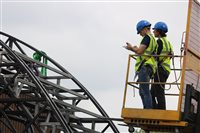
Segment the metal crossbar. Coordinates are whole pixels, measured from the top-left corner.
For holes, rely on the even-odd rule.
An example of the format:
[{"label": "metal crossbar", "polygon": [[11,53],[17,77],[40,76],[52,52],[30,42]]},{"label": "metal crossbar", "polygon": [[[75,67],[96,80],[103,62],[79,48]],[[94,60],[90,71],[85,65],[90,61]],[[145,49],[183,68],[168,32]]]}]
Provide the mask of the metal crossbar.
[{"label": "metal crossbar", "polygon": [[[0,40],[0,46],[2,47],[0,50],[0,70],[1,80],[5,83],[0,86],[0,109],[2,110],[0,119],[0,127],[4,127],[2,132],[11,133],[11,132],[30,133],[55,133],[60,132],[71,133],[86,132],[90,133],[99,132],[108,132],[119,133],[117,128],[104,110],[97,101],[83,85],[70,73],[63,67],[47,55],[43,54],[43,57],[48,60],[48,64],[45,64],[39,61],[33,60],[31,54],[37,52],[41,54],[39,50],[24,42],[1,31],[0,34],[6,40]],[[46,68],[47,72],[46,75],[39,74],[39,69]],[[94,112],[88,108],[90,106],[97,108]],[[24,50],[28,48],[31,53]],[[87,104],[83,107],[81,103]],[[70,84],[61,84],[66,82]],[[71,84],[75,84],[72,88]],[[99,123],[102,128],[99,128]],[[8,122],[1,122],[6,120]]]}]

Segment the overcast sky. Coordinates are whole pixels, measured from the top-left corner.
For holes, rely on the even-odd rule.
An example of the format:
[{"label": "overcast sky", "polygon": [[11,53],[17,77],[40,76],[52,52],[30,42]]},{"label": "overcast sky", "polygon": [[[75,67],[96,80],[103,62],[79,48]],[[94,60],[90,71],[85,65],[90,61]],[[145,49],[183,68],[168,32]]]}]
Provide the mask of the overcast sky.
[{"label": "overcast sky", "polygon": [[[144,1],[108,1],[104,0],[98,1],[69,1],[63,0],[57,1],[40,1],[28,0],[24,1],[14,0],[1,0],[1,31],[5,32],[18,38],[41,50],[45,51],[48,55],[62,65],[80,81],[93,95],[111,117],[119,118],[121,114],[122,101],[124,90],[127,62],[127,57],[130,52],[122,48],[122,47],[127,41],[133,44],[138,44],[142,40],[140,36],[136,34],[136,26],[137,22],[143,19],[150,21],[153,25],[158,21],[165,21],[169,27],[168,38],[174,47],[175,53],[179,53],[182,33],[186,30],[187,9],[188,1],[176,1],[172,0],[168,1],[152,1],[148,0]],[[127,129],[118,126],[121,132],[125,132]],[[141,101],[138,95],[139,102]]]}]

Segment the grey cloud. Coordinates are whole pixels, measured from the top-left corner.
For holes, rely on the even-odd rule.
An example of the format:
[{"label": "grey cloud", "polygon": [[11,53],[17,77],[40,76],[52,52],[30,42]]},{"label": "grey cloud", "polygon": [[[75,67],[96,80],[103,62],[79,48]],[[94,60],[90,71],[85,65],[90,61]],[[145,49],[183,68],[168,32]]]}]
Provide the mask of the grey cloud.
[{"label": "grey cloud", "polygon": [[[91,92],[102,91],[109,90],[114,93],[117,89],[118,93],[123,93],[126,71],[127,61],[127,57],[131,52],[127,51],[122,48],[126,41],[136,44],[140,41],[141,37],[136,34],[135,26],[140,19],[146,19],[153,23],[162,20],[168,24],[169,28],[168,38],[175,47],[175,51],[179,52],[179,46],[182,32],[185,30],[187,13],[187,3],[182,2],[178,3],[171,2],[165,3],[153,2],[146,3],[142,2],[138,3],[137,2],[129,3],[65,3],[41,3],[15,2],[11,3],[3,2],[3,31],[15,36],[24,41],[45,52],[68,70],[84,84]],[[115,110],[119,112],[122,109],[118,106]],[[100,103],[106,104],[105,101],[100,101]]]}]

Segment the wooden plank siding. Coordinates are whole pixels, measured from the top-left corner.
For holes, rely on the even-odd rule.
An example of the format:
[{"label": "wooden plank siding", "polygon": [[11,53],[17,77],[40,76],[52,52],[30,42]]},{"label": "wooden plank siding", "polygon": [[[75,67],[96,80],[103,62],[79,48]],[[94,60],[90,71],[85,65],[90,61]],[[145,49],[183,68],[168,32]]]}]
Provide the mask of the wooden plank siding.
[{"label": "wooden plank siding", "polygon": [[[186,61],[186,68],[192,69],[192,71],[185,71],[184,84],[184,88],[183,92],[185,95],[186,85],[188,84],[192,84],[196,90],[198,90],[200,93],[200,5],[198,2],[194,1],[192,1],[192,5],[190,19],[190,24],[188,34],[189,35],[188,40],[187,48]],[[183,94],[182,101],[181,109],[182,113],[184,109],[184,104],[185,98]],[[197,105],[194,100],[194,105],[197,106]]]}]

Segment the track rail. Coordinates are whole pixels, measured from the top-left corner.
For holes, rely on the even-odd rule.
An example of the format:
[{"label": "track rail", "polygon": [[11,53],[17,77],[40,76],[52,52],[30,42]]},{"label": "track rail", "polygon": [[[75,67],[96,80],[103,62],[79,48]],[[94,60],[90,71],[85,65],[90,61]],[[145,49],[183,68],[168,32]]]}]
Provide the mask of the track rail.
[{"label": "track rail", "polygon": [[[0,127],[4,127],[5,132],[25,132],[29,131],[30,133],[35,132],[50,132],[55,133],[61,131],[68,133],[81,132],[108,132],[120,133],[111,119],[97,101],[85,87],[70,73],[63,67],[51,58],[32,46],[14,37],[0,31],[1,40],[0,41],[1,48],[0,55],[0,79],[2,84],[0,86],[0,107],[2,111],[0,113]],[[42,57],[48,59],[49,65],[43,63],[32,59],[31,55],[35,52],[41,53]],[[40,74],[39,70],[43,67],[46,68],[50,74],[45,76]],[[69,82],[75,84],[75,88],[67,85],[61,84],[63,82]],[[94,112],[89,110],[87,106],[92,106],[98,110]],[[81,103],[86,104],[86,106],[81,105]],[[15,114],[19,112],[19,116]],[[101,126],[97,128],[100,124]]]}]

